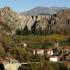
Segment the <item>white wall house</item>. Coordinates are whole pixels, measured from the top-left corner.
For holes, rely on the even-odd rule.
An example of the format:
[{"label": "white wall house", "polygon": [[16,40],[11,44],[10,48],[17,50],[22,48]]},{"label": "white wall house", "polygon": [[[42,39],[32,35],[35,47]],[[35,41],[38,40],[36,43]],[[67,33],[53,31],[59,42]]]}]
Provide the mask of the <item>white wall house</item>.
[{"label": "white wall house", "polygon": [[21,66],[21,64],[19,63],[9,63],[4,65],[5,69],[6,70],[18,70],[19,66]]},{"label": "white wall house", "polygon": [[44,49],[38,49],[37,52],[37,54],[42,55],[44,55]]},{"label": "white wall house", "polygon": [[47,55],[52,56],[53,54],[53,50],[48,50],[47,53]]},{"label": "white wall house", "polygon": [[59,47],[59,43],[57,41],[54,45],[55,47]]},{"label": "white wall house", "polygon": [[[17,61],[17,60],[11,58],[6,58],[3,62],[5,69],[6,70],[18,70],[18,69],[22,64]],[[7,60],[9,59],[10,61]]]},{"label": "white wall house", "polygon": [[44,49],[34,49],[33,52],[34,56],[36,54],[40,55],[44,55]]},{"label": "white wall house", "polygon": [[25,44],[24,42],[23,45],[26,49],[27,45],[26,42]]},{"label": "white wall house", "polygon": [[33,55],[37,54],[36,53],[36,50],[33,50]]},{"label": "white wall house", "polygon": [[58,62],[59,61],[59,57],[55,56],[53,56],[48,59],[53,62]]}]

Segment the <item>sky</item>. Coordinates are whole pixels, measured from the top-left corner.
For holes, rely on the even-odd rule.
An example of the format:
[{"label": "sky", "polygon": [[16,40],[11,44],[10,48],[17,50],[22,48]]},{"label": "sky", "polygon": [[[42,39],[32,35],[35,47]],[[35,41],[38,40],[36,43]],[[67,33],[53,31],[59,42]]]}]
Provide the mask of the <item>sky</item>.
[{"label": "sky", "polygon": [[9,6],[10,7],[17,12],[21,12],[26,11],[38,6],[49,7],[66,7],[70,8],[70,0],[0,0],[0,8],[3,8],[5,6]]}]

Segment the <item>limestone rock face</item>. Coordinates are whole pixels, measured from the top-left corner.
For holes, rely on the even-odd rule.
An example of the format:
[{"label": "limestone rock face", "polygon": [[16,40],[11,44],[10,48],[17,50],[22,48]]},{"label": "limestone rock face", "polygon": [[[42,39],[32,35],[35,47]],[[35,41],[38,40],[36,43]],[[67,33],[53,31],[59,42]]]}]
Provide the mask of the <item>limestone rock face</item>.
[{"label": "limestone rock face", "polygon": [[3,7],[5,8],[1,8],[0,11],[0,31],[5,32],[3,33],[8,33],[9,34],[10,33],[15,34],[16,29],[20,29],[20,30],[25,28],[26,24],[28,28],[30,31],[33,26],[36,30],[42,29],[41,30],[46,32],[49,33],[63,33],[70,34],[70,10],[69,9],[61,11],[56,14],[48,15],[40,15],[36,16],[38,15],[33,16],[31,15],[32,16],[27,15],[23,15],[19,14],[8,7]]},{"label": "limestone rock face", "polygon": [[[1,8],[0,11],[0,26],[2,26],[2,30],[3,29],[6,30],[7,28],[7,31],[11,30],[12,33],[14,33],[16,29],[17,29],[20,22],[18,15],[18,14],[8,7],[3,7],[5,8]],[[4,28],[5,28],[5,29],[4,29]]]}]

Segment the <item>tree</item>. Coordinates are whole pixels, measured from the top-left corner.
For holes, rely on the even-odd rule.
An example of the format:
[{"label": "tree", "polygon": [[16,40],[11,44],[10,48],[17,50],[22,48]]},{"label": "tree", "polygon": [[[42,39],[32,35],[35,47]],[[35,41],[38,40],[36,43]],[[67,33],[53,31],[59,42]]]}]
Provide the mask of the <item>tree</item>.
[{"label": "tree", "polygon": [[19,29],[16,30],[16,35],[21,35],[21,30]]},{"label": "tree", "polygon": [[30,32],[27,26],[27,24],[22,31],[23,36],[24,35],[28,35]]}]

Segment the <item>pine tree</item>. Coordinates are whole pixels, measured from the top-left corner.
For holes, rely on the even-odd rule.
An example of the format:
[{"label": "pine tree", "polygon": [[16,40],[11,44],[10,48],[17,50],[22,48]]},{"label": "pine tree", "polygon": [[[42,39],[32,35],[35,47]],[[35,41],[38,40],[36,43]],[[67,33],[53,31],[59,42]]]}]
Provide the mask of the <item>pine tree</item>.
[{"label": "pine tree", "polygon": [[19,29],[16,30],[16,35],[21,35],[21,30]]},{"label": "pine tree", "polygon": [[22,29],[22,34],[25,35],[29,35],[30,32],[27,26],[27,24],[23,30]]}]

